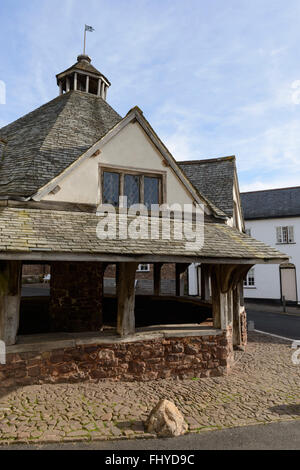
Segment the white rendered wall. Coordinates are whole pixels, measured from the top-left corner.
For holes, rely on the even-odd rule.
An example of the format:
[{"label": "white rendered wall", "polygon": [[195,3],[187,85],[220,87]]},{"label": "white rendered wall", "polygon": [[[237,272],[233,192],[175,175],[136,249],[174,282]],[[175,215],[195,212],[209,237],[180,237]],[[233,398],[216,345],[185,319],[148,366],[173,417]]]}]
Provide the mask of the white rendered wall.
[{"label": "white rendered wall", "polygon": [[[299,302],[300,286],[300,217],[294,217],[292,218],[281,218],[271,219],[253,220],[245,221],[246,229],[251,229],[251,236],[256,239],[262,241],[271,246],[286,254],[290,257],[290,262],[296,266],[297,288]],[[279,265],[255,265],[255,288],[244,288],[244,297],[253,298],[280,299],[281,295],[280,288],[280,278]],[[294,226],[294,232],[295,244],[277,244],[276,235],[276,226]]]},{"label": "white rendered wall", "polygon": [[189,204],[193,203],[193,198],[175,174],[171,168],[164,166],[163,161],[163,157],[147,136],[139,124],[137,123],[130,123],[108,142],[104,146],[98,156],[86,160],[63,179],[59,184],[61,189],[55,194],[49,194],[43,198],[43,200],[91,204],[97,204],[100,202],[99,185],[99,164],[121,166],[154,171],[156,170],[166,172],[166,182],[167,204],[177,203],[184,204]]}]

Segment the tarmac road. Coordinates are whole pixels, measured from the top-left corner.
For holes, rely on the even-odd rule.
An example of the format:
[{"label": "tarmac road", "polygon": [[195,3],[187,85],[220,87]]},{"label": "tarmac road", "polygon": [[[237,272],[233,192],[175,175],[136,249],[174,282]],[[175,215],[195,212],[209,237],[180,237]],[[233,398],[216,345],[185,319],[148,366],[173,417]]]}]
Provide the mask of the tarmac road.
[{"label": "tarmac road", "polygon": [[284,337],[292,339],[300,340],[300,315],[291,314],[273,313],[270,312],[247,309],[247,317],[248,321],[254,321],[254,326],[256,330],[258,330],[278,335]]},{"label": "tarmac road", "polygon": [[200,450],[300,450],[300,415],[298,420],[262,425],[257,425],[203,432],[199,434],[189,434],[180,437],[164,439],[143,439],[110,441],[78,442],[61,444],[51,443],[53,444],[36,445],[18,444],[7,446],[0,446],[0,450],[100,450],[107,451],[130,450],[142,451],[145,450],[183,450],[187,451]]}]

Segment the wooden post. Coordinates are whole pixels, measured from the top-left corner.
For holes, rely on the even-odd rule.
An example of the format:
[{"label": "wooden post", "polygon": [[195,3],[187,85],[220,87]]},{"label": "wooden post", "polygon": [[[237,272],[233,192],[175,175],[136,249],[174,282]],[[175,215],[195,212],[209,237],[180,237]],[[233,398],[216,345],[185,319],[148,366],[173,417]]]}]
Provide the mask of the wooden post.
[{"label": "wooden post", "polygon": [[105,84],[102,80],[101,87],[101,96],[104,100],[104,95],[105,93],[104,92]]},{"label": "wooden post", "polygon": [[76,92],[77,88],[77,72],[75,72],[74,75],[74,89]]},{"label": "wooden post", "polygon": [[240,309],[241,301],[240,296],[240,284],[239,284],[233,288],[233,345],[238,347],[241,343],[241,330]]},{"label": "wooden post", "polygon": [[190,264],[181,264],[177,263],[176,266],[176,296],[180,296],[181,294],[181,277],[182,275],[186,270],[189,265]]},{"label": "wooden post", "polygon": [[117,294],[118,304],[117,327],[117,333],[122,336],[133,335],[135,332],[135,317],[134,313],[135,303],[135,279],[138,263],[126,262],[122,262],[117,264]]},{"label": "wooden post", "polygon": [[68,76],[66,79],[66,92],[69,92],[70,90],[70,79]]},{"label": "wooden post", "polygon": [[86,93],[89,93],[89,77],[87,74],[86,79]]},{"label": "wooden post", "polygon": [[59,81],[59,95],[62,95],[63,93],[62,81]]},{"label": "wooden post", "polygon": [[19,325],[19,317],[21,294],[21,283],[22,261],[1,261],[0,264],[0,339],[4,341],[7,346],[15,344]]},{"label": "wooden post", "polygon": [[201,264],[201,299],[205,301],[206,301],[210,299],[209,284],[209,269],[207,265],[203,264]]},{"label": "wooden post", "polygon": [[211,270],[211,277],[212,299],[212,307],[213,319],[214,327],[220,329],[226,329],[228,322],[228,297],[227,292],[224,292],[224,273],[219,265],[214,265]]},{"label": "wooden post", "polygon": [[97,96],[101,96],[101,80],[99,77],[98,81],[97,92]]},{"label": "wooden post", "polygon": [[163,263],[154,263],[153,267],[154,275],[154,294],[155,296],[159,296],[161,292],[161,269],[163,265]]}]

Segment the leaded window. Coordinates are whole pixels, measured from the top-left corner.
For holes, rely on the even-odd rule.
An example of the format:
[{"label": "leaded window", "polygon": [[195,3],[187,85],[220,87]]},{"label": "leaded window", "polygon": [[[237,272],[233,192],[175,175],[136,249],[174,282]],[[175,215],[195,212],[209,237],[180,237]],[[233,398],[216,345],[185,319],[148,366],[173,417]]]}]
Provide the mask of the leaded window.
[{"label": "leaded window", "polygon": [[145,176],[144,179],[144,203],[149,210],[151,208],[151,204],[159,204],[159,179],[155,177],[151,177]]},{"label": "leaded window", "polygon": [[145,205],[149,209],[151,209],[151,205],[157,205],[165,202],[162,197],[163,191],[163,175],[149,174],[145,174],[140,171],[124,171],[107,168],[102,170],[102,200],[103,204],[111,204],[117,208],[119,205],[119,197],[127,196],[127,207],[140,203]]},{"label": "leaded window", "polygon": [[124,196],[127,196],[127,206],[129,207],[134,204],[138,204],[140,201],[140,177],[137,175],[125,174],[124,179]]},{"label": "leaded window", "polygon": [[105,171],[103,173],[103,203],[106,204],[110,204],[116,207],[117,207],[119,203],[120,187],[120,177],[119,173],[115,172],[111,172]]}]

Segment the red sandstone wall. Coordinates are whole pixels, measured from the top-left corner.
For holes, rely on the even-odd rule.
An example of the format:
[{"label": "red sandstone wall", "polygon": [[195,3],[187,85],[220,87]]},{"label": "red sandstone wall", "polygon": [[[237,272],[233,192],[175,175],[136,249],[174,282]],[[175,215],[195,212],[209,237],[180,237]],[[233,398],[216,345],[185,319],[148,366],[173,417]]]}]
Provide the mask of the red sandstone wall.
[{"label": "red sandstone wall", "polygon": [[231,329],[221,335],[162,339],[124,343],[80,346],[73,348],[61,349],[44,352],[36,352],[12,353],[7,355],[7,365],[0,365],[0,387],[5,388],[29,384],[75,382],[89,381],[96,382],[102,379],[110,379],[124,381],[145,381],[170,377],[184,378],[218,376],[224,374],[232,364],[233,358]]},{"label": "red sandstone wall", "polygon": [[102,325],[103,270],[103,263],[93,262],[52,262],[51,267],[50,294],[49,313],[51,320],[51,331],[68,332],[99,331]]},{"label": "red sandstone wall", "polygon": [[[171,280],[175,279],[175,264],[173,263],[163,264],[161,271],[161,278],[164,279],[171,279]],[[142,279],[153,280],[153,264],[150,264],[150,271],[148,272],[137,272],[136,274],[136,278],[138,279]],[[106,269],[104,275],[104,277],[109,278],[115,278],[115,265],[109,265]]]}]

